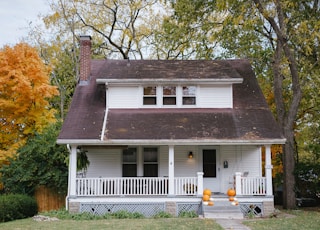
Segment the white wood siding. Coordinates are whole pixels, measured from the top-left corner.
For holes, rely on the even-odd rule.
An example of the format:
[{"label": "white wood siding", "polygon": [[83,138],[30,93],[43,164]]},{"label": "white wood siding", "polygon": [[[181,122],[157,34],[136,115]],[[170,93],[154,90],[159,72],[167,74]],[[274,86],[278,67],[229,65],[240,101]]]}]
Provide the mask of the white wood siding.
[{"label": "white wood siding", "polygon": [[[198,168],[198,154],[195,150],[195,146],[175,146],[175,177],[195,177],[197,176]],[[191,159],[188,158],[188,154],[191,150],[193,153],[193,158]]]},{"label": "white wood siding", "polygon": [[198,88],[199,92],[197,94],[197,107],[206,108],[232,108],[233,104],[232,95],[232,85],[218,85],[214,86],[206,87],[202,86]]},{"label": "white wood siding", "polygon": [[182,106],[182,97],[181,86],[177,86],[177,106],[162,106],[162,87],[157,85],[157,105],[150,106],[146,106],[142,105],[143,97],[143,87],[139,86],[109,86],[107,93],[107,103],[109,108],[133,108],[168,107],[172,108],[175,107],[179,108],[186,107],[213,108],[232,108],[233,104],[232,93],[232,85],[213,85],[209,86],[198,86],[196,94],[196,105],[188,106]]},{"label": "white wood siding", "polygon": [[121,161],[121,152],[123,152],[119,149],[115,149],[89,148],[88,151],[87,155],[90,162],[90,164],[88,168],[86,176],[89,177],[117,177],[121,176],[122,172]]},{"label": "white wood siding", "polygon": [[[261,161],[261,154],[260,147],[254,146],[221,146],[220,151],[221,171],[220,176],[221,174],[221,192],[227,192],[228,188],[233,187],[233,178],[235,172],[248,172],[248,176],[262,176]],[[228,160],[228,168],[223,168],[223,162]]]},{"label": "white wood siding", "polygon": [[109,108],[139,108],[142,101],[142,94],[141,90],[138,86],[126,87],[115,87],[113,86],[108,88],[107,101]]}]

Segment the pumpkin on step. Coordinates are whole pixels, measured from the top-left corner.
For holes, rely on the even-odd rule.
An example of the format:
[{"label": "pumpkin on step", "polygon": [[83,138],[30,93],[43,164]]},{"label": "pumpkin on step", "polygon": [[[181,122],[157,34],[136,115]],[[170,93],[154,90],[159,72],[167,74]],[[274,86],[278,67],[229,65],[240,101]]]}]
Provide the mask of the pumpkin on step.
[{"label": "pumpkin on step", "polygon": [[203,194],[204,195],[212,196],[210,195],[212,194],[210,189],[204,189]]},{"label": "pumpkin on step", "polygon": [[203,201],[209,201],[210,200],[210,196],[206,195],[203,195],[203,199],[202,197]]},{"label": "pumpkin on step", "polygon": [[214,204],[214,202],[213,201],[209,201],[208,204],[208,206],[213,206]]},{"label": "pumpkin on step", "polygon": [[228,188],[227,195],[230,197],[234,197],[236,195],[236,191],[234,189],[230,188],[229,190]]}]

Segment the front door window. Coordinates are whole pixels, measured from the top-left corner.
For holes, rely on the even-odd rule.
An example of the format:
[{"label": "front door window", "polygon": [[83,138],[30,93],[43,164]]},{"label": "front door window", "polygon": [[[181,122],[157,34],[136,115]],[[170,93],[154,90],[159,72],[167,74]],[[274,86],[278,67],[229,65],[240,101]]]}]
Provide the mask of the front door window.
[{"label": "front door window", "polygon": [[203,150],[203,167],[204,177],[212,177],[216,178],[217,174],[216,172],[217,170],[216,150],[215,149],[211,149],[209,150]]}]

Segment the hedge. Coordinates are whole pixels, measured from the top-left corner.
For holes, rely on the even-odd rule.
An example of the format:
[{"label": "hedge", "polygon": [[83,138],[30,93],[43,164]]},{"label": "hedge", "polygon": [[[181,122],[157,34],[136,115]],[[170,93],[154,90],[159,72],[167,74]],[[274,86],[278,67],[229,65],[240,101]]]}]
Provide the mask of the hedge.
[{"label": "hedge", "polygon": [[38,211],[37,203],[35,199],[32,197],[25,195],[15,194],[12,194],[8,195],[1,195],[0,198],[0,222],[5,222],[34,216]]}]

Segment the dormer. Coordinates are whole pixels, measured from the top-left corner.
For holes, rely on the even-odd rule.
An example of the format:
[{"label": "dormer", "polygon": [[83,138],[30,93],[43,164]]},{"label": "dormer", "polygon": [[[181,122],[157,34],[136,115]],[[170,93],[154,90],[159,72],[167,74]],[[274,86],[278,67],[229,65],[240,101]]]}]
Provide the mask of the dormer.
[{"label": "dormer", "polygon": [[107,60],[99,70],[96,82],[98,84],[104,84],[108,90],[108,108],[209,108],[233,108],[233,84],[237,84],[242,83],[243,79],[236,70],[225,61],[210,61],[178,60],[130,60]]}]

